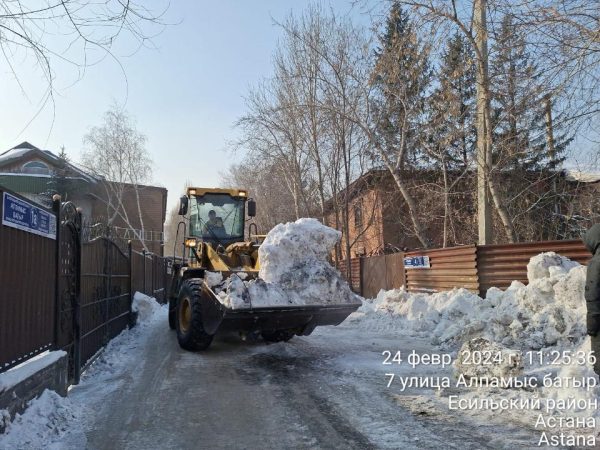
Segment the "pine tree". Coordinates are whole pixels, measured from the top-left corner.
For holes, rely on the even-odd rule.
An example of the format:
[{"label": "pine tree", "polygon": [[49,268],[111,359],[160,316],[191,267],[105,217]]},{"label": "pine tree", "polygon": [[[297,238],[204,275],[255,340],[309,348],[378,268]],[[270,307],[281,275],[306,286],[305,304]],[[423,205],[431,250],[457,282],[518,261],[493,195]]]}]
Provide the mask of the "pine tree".
[{"label": "pine tree", "polygon": [[69,159],[64,146],[62,146],[58,155],[58,162],[52,178],[54,192],[60,195],[63,201],[67,201],[72,188],[72,180],[69,179],[68,174]]},{"label": "pine tree", "polygon": [[419,163],[417,133],[424,119],[425,101],[432,74],[425,46],[420,40],[408,15],[402,9],[400,3],[396,1],[392,5],[384,31],[379,37],[379,45],[375,50],[375,63],[370,82],[378,94],[372,105],[378,119],[376,127],[377,133],[383,144],[390,152],[394,152],[401,145],[400,140],[404,137],[406,146],[410,149],[407,159],[414,163]]},{"label": "pine tree", "polygon": [[502,21],[495,45],[495,57],[492,62],[492,99],[494,110],[494,162],[501,168],[523,171],[553,169],[565,159],[564,154],[571,140],[559,129],[553,128],[553,144],[548,146],[547,131],[547,107],[549,99],[547,91],[540,80],[538,67],[528,53],[525,38],[520,30],[514,26],[511,17],[507,15]]},{"label": "pine tree", "polygon": [[372,122],[372,128],[369,138],[372,144],[374,160],[384,165],[389,171],[397,187],[405,202],[415,236],[424,248],[431,246],[431,240],[426,236],[424,222],[419,216],[419,208],[403,175],[407,165],[416,168],[423,165],[422,132],[425,116],[424,106],[431,77],[431,71],[428,59],[428,47],[422,43],[408,17],[400,7],[400,3],[396,1],[392,6],[383,34],[379,37],[380,45],[375,52],[375,62],[370,80],[373,88],[370,111]]},{"label": "pine tree", "polygon": [[437,146],[437,154],[443,154],[447,167],[467,169],[472,161],[476,143],[475,107],[476,102],[475,91],[475,80],[476,76],[473,51],[468,42],[461,33],[457,33],[448,40],[447,47],[442,55],[438,76],[438,85],[431,98],[429,104],[430,137],[432,145]]}]

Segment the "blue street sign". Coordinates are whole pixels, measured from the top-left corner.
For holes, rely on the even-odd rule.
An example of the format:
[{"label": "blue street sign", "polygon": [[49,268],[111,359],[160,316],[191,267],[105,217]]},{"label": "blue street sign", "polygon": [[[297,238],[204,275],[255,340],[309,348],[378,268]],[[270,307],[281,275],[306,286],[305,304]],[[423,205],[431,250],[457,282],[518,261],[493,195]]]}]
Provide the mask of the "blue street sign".
[{"label": "blue street sign", "polygon": [[52,239],[56,239],[56,216],[37,206],[5,192],[3,194],[3,204],[2,225],[15,228]]},{"label": "blue street sign", "polygon": [[415,256],[411,257],[404,257],[404,264],[405,268],[430,268],[429,256]]}]

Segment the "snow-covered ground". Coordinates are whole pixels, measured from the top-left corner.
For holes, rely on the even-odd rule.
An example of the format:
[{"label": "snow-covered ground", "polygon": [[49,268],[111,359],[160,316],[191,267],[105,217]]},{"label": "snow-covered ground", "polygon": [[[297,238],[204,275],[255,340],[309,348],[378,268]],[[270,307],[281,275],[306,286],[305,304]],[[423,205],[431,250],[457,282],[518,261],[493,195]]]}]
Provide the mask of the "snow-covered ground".
[{"label": "snow-covered ground", "polygon": [[[10,425],[7,434],[0,436],[0,449],[153,448],[192,448],[200,442],[217,447],[287,446],[293,448],[537,448],[544,435],[553,448],[579,447],[567,438],[596,435],[598,412],[577,404],[567,408],[561,402],[572,400],[589,404],[598,398],[597,378],[587,357],[591,346],[585,334],[584,268],[554,254],[543,254],[530,261],[528,285],[515,283],[505,291],[491,289],[485,299],[463,290],[432,294],[410,294],[402,290],[383,292],[376,299],[368,301],[340,327],[319,327],[312,336],[295,338],[287,344],[242,343],[236,338],[218,338],[208,352],[196,354],[179,350],[174,334],[166,326],[166,309],[143,296],[135,296],[140,325],[117,336],[65,399],[47,391]],[[489,361],[468,361],[463,352],[490,352]],[[509,386],[490,385],[492,379],[512,380]]]},{"label": "snow-covered ground", "polygon": [[142,294],[136,293],[133,306],[138,313],[138,324],[133,328],[124,331],[107,345],[106,349],[82,376],[80,384],[70,388],[68,397],[64,398],[52,391],[47,390],[38,398],[32,401],[26,411],[17,417],[9,424],[5,433],[0,435],[0,450],[19,449],[66,449],[86,448],[86,431],[93,427],[96,414],[105,397],[122,388],[122,383],[118,381],[123,372],[131,368],[129,364],[139,348],[144,345],[148,335],[158,323],[163,321],[166,314],[166,304],[163,308],[153,299]]},{"label": "snow-covered ground", "polygon": [[[487,420],[497,417],[519,423],[550,435],[596,435],[600,429],[598,422],[600,415],[594,404],[600,393],[590,354],[590,341],[585,332],[586,309],[584,295],[585,267],[553,253],[545,253],[532,258],[528,266],[528,285],[514,281],[506,291],[491,288],[484,299],[464,289],[432,294],[409,293],[402,289],[381,292],[376,299],[368,301],[347,321],[363,329],[390,332],[428,339],[437,351],[448,355],[455,362],[449,388],[429,390],[420,401],[444,409],[461,406],[461,412]],[[430,367],[415,366],[413,376],[426,378],[422,371]],[[514,384],[509,387],[497,383],[501,379]],[[475,387],[475,381],[482,381]]]}]

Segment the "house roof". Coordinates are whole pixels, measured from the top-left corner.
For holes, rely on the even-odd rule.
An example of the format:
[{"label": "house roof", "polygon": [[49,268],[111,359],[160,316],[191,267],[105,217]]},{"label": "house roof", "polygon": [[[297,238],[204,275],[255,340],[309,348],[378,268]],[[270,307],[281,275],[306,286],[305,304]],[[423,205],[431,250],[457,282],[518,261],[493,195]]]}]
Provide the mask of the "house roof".
[{"label": "house roof", "polygon": [[[389,170],[381,168],[372,168],[360,176],[352,182],[350,184],[347,190],[341,190],[338,194],[340,201],[343,199],[347,191],[350,200],[367,191],[381,185],[386,181],[390,181],[391,177]],[[334,198],[332,197],[325,202],[325,207],[328,211],[333,208]]]},{"label": "house roof", "polygon": [[600,172],[594,171],[584,171],[576,169],[564,169],[563,173],[565,177],[568,181],[571,181],[583,183],[595,183],[600,181]]},{"label": "house roof", "polygon": [[[58,164],[60,159],[58,156],[49,150],[43,150],[33,145],[26,141],[0,154],[0,174],[2,171],[2,167],[12,163],[18,159],[31,156],[35,156],[47,162],[52,165]],[[72,163],[66,162],[69,169],[80,177],[89,182],[96,182],[99,180],[95,177],[90,175]],[[31,174],[26,175],[31,176]]]},{"label": "house roof", "polygon": [[[51,176],[46,175],[24,174],[14,174],[0,173],[0,186],[4,186],[16,192],[22,193],[37,194],[50,190],[54,187],[54,182]],[[88,182],[80,178],[68,178],[72,188],[84,191],[86,190],[85,186]]]}]

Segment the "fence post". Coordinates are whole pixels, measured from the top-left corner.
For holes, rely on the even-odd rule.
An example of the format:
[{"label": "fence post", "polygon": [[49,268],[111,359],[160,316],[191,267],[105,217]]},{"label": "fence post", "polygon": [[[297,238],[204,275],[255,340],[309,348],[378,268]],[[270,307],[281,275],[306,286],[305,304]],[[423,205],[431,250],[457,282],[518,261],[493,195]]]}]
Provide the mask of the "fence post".
[{"label": "fence post", "polygon": [[142,250],[143,260],[143,292],[146,296],[147,295],[146,284],[146,250],[144,249]]},{"label": "fence post", "polygon": [[152,283],[151,292],[151,297],[155,297],[156,285],[155,286],[156,279],[155,275],[156,269],[156,262],[157,262],[155,254],[152,254],[152,258],[151,279],[151,285]]},{"label": "fence post", "polygon": [[109,260],[110,252],[110,241],[107,236],[104,240],[104,288],[105,286],[104,293],[104,328],[103,345],[107,344],[109,340],[109,332],[108,328],[109,324],[109,308],[110,286],[111,282],[110,277],[111,265]]},{"label": "fence post", "polygon": [[129,270],[129,325],[129,329],[135,325],[135,320],[132,308],[134,294],[133,289],[133,284],[132,280],[133,272],[133,260],[132,243],[130,239],[128,242]]},{"label": "fence post", "polygon": [[168,263],[167,259],[163,257],[161,257],[162,262],[163,282],[163,303],[167,303],[168,301],[168,293],[167,289],[168,281],[168,275],[167,271],[168,267]]},{"label": "fence post", "polygon": [[77,210],[77,222],[76,226],[77,236],[77,242],[76,249],[77,253],[76,260],[76,290],[74,310],[74,379],[73,384],[79,384],[81,372],[81,290],[82,244],[81,246],[82,234],[81,228],[82,218],[82,214],[79,208]]},{"label": "fence post", "polygon": [[53,203],[52,208],[56,216],[56,235],[55,258],[55,304],[54,331],[53,336],[55,349],[59,349],[59,341],[60,313],[60,245],[60,239],[61,219],[60,215],[61,199],[60,195],[56,194],[53,197]]},{"label": "fence post", "polygon": [[362,277],[363,267],[363,257],[359,257],[358,260],[358,264],[359,272],[358,276],[359,288],[359,293],[362,297],[363,293],[363,281]]}]

